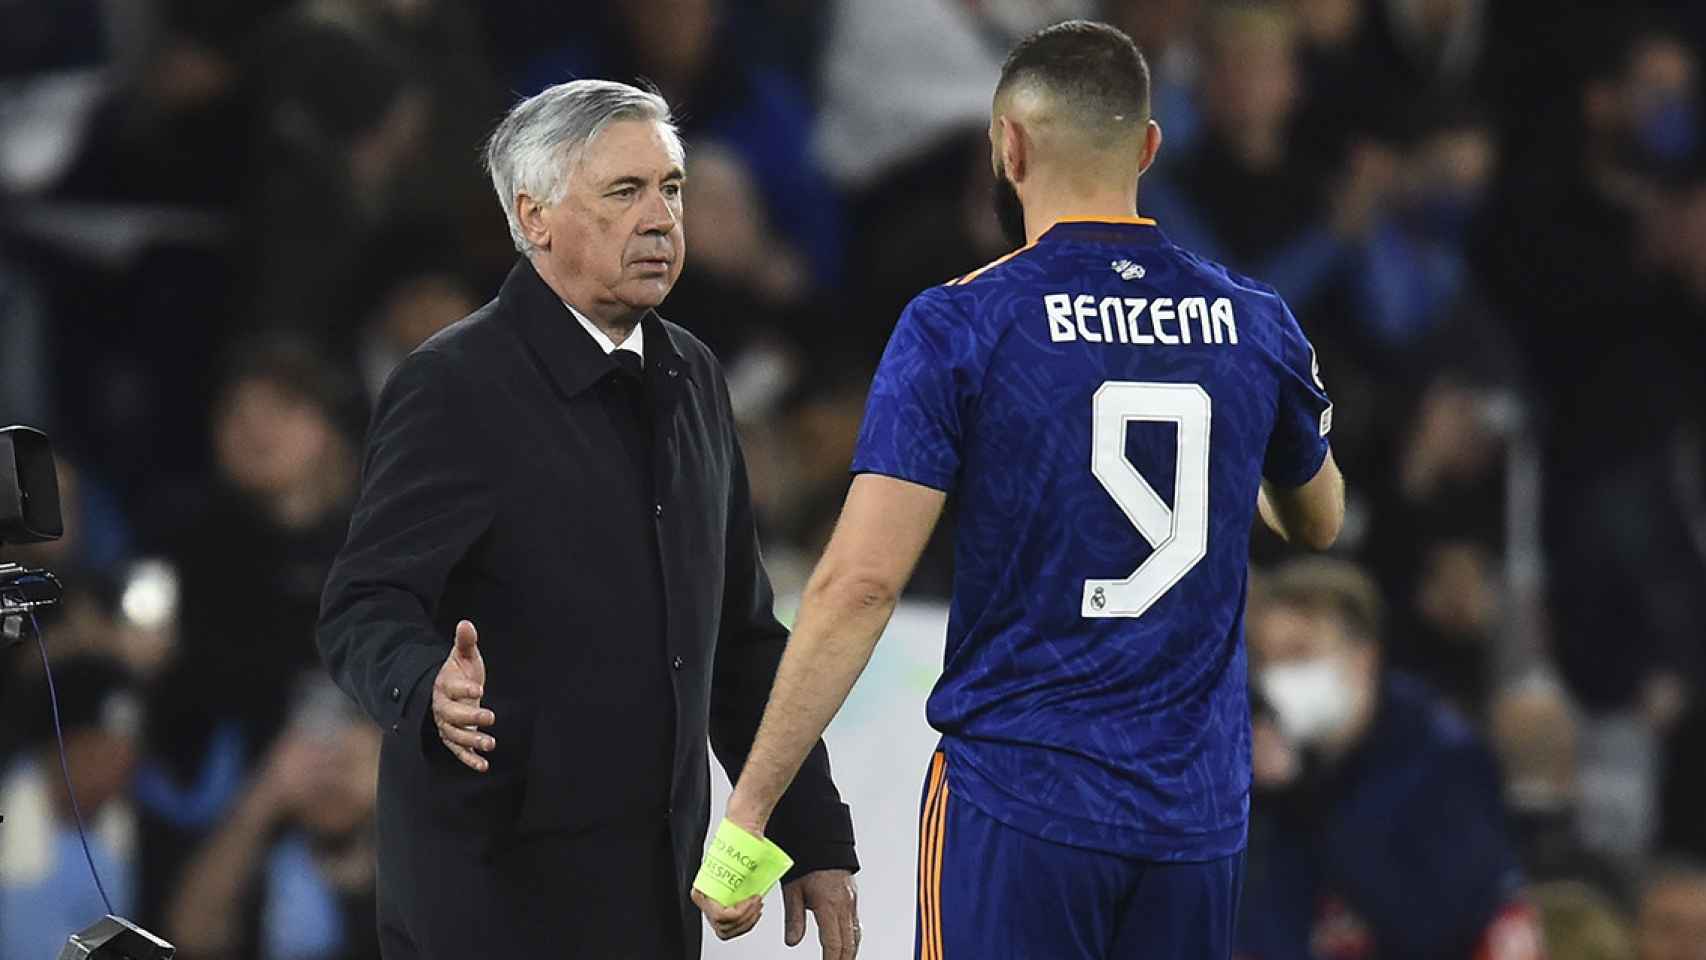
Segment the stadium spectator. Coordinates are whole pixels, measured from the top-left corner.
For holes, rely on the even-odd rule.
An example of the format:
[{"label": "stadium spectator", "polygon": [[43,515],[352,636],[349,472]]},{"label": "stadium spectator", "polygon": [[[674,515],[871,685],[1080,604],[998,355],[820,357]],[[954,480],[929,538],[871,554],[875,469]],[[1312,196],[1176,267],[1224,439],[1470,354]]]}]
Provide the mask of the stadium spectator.
[{"label": "stadium spectator", "polygon": [[1369,107],[1362,117],[1372,135],[1399,135],[1408,115],[1420,105],[1476,100],[1481,88],[1486,40],[1486,0],[1433,0],[1418,3],[1411,0],[1380,0],[1367,4],[1368,18],[1360,60],[1361,68],[1352,87],[1363,90]]},{"label": "stadium spectator", "polygon": [[[1662,344],[1663,324],[1644,320],[1666,316],[1664,289],[1658,284],[1647,227],[1663,201],[1658,176],[1686,160],[1699,68],[1697,54],[1675,35],[1648,27],[1617,25],[1585,42],[1576,56],[1589,66],[1572,99],[1578,108],[1551,140],[1524,145],[1501,182],[1480,260],[1490,293],[1506,316],[1532,378],[1548,434],[1548,488],[1579,493],[1607,472],[1666,439],[1660,431],[1627,431],[1627,422],[1667,419],[1676,372],[1669,369]],[[1557,331],[1587,329],[1611,315],[1633,318],[1624,334],[1611,343],[1557,335]],[[1547,498],[1561,513],[1550,521],[1562,535],[1576,518],[1561,496]],[[1572,577],[1558,580],[1560,609],[1569,611]],[[1610,691],[1579,691],[1595,703],[1616,698]],[[1560,561],[1569,562],[1565,537],[1552,540]],[[1599,401],[1608,395],[1622,398],[1614,412]]]},{"label": "stadium spectator", "polygon": [[[1655,420],[1652,433],[1670,435],[1667,445],[1626,463],[1597,470],[1597,479],[1579,491],[1594,508],[1579,512],[1570,524],[1559,518],[1555,534],[1552,595],[1557,662],[1585,710],[1587,838],[1591,845],[1631,859],[1645,854],[1666,824],[1659,823],[1664,753],[1673,738],[1677,749],[1699,751],[1699,725],[1681,723],[1691,705],[1706,688],[1706,655],[1699,628],[1706,620],[1706,600],[1699,587],[1706,579],[1706,562],[1685,502],[1690,492],[1679,482],[1687,438],[1677,429],[1686,409]],[[1698,753],[1674,768],[1675,787],[1686,792],[1689,780],[1698,784]],[[1684,813],[1666,819],[1672,827],[1688,830],[1694,816]],[[1616,657],[1606,656],[1606,638],[1619,637]]]},{"label": "stadium spectator", "polygon": [[1356,271],[1358,332],[1374,352],[1393,359],[1424,339],[1446,320],[1469,290],[1470,272],[1464,246],[1468,231],[1480,208],[1497,161],[1497,151],[1488,128],[1473,117],[1458,116],[1441,119],[1415,135],[1412,145],[1405,149],[1391,215],[1374,226]]},{"label": "stadium spectator", "polygon": [[1352,153],[1343,183],[1330,190],[1304,166],[1291,137],[1291,124],[1303,90],[1298,69],[1298,35],[1295,19],[1276,4],[1242,3],[1217,7],[1208,15],[1201,82],[1202,135],[1194,152],[1176,160],[1154,184],[1147,184],[1139,203],[1141,212],[1158,220],[1176,243],[1262,279],[1276,288],[1304,316],[1374,225],[1394,186],[1397,158],[1386,149],[1367,144]]},{"label": "stadium spectator", "polygon": [[216,450],[220,488],[188,531],[178,554],[184,589],[184,648],[175,666],[195,677],[194,694],[172,710],[224,717],[227,708],[244,719],[251,750],[261,751],[283,721],[296,670],[315,670],[318,665],[312,638],[317,619],[320,587],[345,532],[358,472],[347,419],[358,400],[352,387],[307,346],[287,341],[261,341],[235,356],[216,407]]},{"label": "stadium spectator", "polygon": [[901,165],[926,155],[963,131],[985,129],[990,91],[999,73],[1003,49],[980,34],[978,21],[964,5],[951,0],[841,0],[833,5],[833,24],[823,62],[821,119],[816,134],[817,153],[829,174],[842,189],[854,194],[874,186]]},{"label": "stadium spectator", "polygon": [[1639,960],[1701,960],[1706,957],[1706,868],[1695,862],[1661,862],[1649,872],[1641,898],[1638,915],[1637,934]]},{"label": "stadium spectator", "polygon": [[[1694,309],[1665,280],[1678,266],[1678,244],[1665,233],[1686,226],[1685,207],[1666,186],[1698,148],[1699,58],[1679,36],[1644,23],[1613,20],[1581,46],[1587,72],[1574,97],[1573,140],[1548,140],[1521,156],[1489,228],[1483,268],[1527,365],[1543,433],[1548,597],[1557,661],[1584,713],[1584,828],[1590,844],[1631,858],[1644,854],[1656,827],[1657,755],[1687,700],[1699,657],[1701,554],[1692,541],[1674,477],[1680,429],[1698,403],[1697,336],[1671,318]],[[1616,337],[1602,342],[1557,334],[1598,324],[1608,315],[1631,318]],[[1540,167],[1536,151],[1556,152],[1564,160]],[[1604,652],[1607,637],[1620,637],[1616,657]]]},{"label": "stadium spectator", "polygon": [[697,147],[689,160],[695,202],[684,209],[684,226],[705,255],[697,255],[672,296],[672,308],[727,363],[753,340],[787,338],[795,343],[816,345],[834,329],[807,305],[813,287],[809,267],[800,250],[772,226],[751,168],[727,145],[715,142]]},{"label": "stadium spectator", "polygon": [[346,418],[361,415],[360,393],[306,346],[288,341],[262,341],[235,355],[215,407],[215,444],[219,475],[197,515],[187,521],[172,552],[182,584],[180,644],[152,690],[148,752],[137,790],[149,827],[143,865],[150,909],[158,907],[189,847],[227,811],[249,766],[267,750],[288,716],[289,701],[301,674],[319,669],[313,641],[320,589],[346,529],[358,471]]},{"label": "stadium spectator", "polygon": [[[0,779],[0,808],[7,818],[0,834],[0,956],[19,958],[56,957],[71,931],[82,929],[108,911],[90,874],[57,751],[52,708],[46,685],[40,679],[10,720],[25,731],[25,747]],[[135,760],[141,708],[129,674],[114,661],[100,656],[78,656],[60,661],[54,673],[58,711],[71,781],[88,834],[89,853],[114,910],[128,913],[134,906],[133,854],[136,826],[125,797]]]},{"label": "stadium spectator", "polygon": [[847,327],[856,337],[839,372],[868,380],[900,312],[918,290],[964,273],[1010,250],[988,209],[992,183],[988,132],[989,92],[994,86],[1009,37],[968,5],[952,0],[845,0],[837,4],[823,65],[821,117],[815,139],[817,157],[846,196],[849,224],[848,272],[860,281],[846,288]]},{"label": "stadium spectator", "polygon": [[356,350],[356,363],[369,405],[376,403],[381,387],[399,362],[429,337],[476,309],[481,301],[467,278],[454,222],[434,219],[423,221],[403,221],[386,230],[376,242],[361,281],[361,303],[356,312],[361,319],[361,330]]},{"label": "stadium spectator", "polygon": [[[1520,868],[1505,824],[1496,763],[1473,729],[1417,682],[1381,667],[1381,601],[1375,583],[1354,565],[1335,559],[1292,560],[1260,578],[1247,622],[1255,687],[1272,710],[1273,728],[1259,737],[1258,770],[1239,949],[1255,960],[1311,956],[1467,959],[1484,945],[1535,940],[1534,921],[1520,900]],[[1534,957],[1536,952],[1504,952],[1497,956]]]},{"label": "stadium spectator", "polygon": [[1299,149],[1325,170],[1341,165],[1353,139],[1368,132],[1367,108],[1363,102],[1369,90],[1360,71],[1366,68],[1363,54],[1371,4],[1360,0],[1296,0],[1291,5],[1296,15],[1300,38],[1300,64],[1304,93],[1295,125]]},{"label": "stadium spectator", "polygon": [[389,44],[421,92],[422,116],[417,142],[399,173],[394,193],[397,218],[413,223],[434,222],[476,262],[498,272],[507,267],[510,249],[502,241],[502,217],[492,211],[488,187],[470,158],[471,146],[480,142],[504,111],[504,90],[492,68],[479,33],[478,4],[467,0],[335,0],[336,5],[349,8],[349,18],[363,33]]},{"label": "stadium spectator", "polygon": [[1424,4],[1397,0],[1300,0],[1293,4],[1302,27],[1307,98],[1300,111],[1298,133],[1305,151],[1319,163],[1338,164],[1346,147],[1359,136],[1399,144],[1411,138],[1413,117],[1452,103],[1477,102],[1488,85],[1485,53],[1488,45],[1487,4],[1482,0],[1433,0]]},{"label": "stadium spectator", "polygon": [[1580,751],[1577,713],[1560,683],[1547,673],[1534,672],[1507,683],[1494,694],[1487,712],[1488,735],[1501,766],[1508,820],[1525,876],[1533,883],[1581,881],[1622,901],[1629,892],[1629,877],[1615,864],[1589,850],[1582,841],[1577,824],[1580,805]]},{"label": "stadium spectator", "polygon": [[369,244],[395,208],[406,167],[422,145],[431,103],[404,59],[387,45],[345,23],[306,8],[273,22],[257,40],[252,82],[257,101],[259,153],[266,158],[251,189],[243,234],[249,244],[242,262],[248,274],[248,321],[265,331],[299,331],[342,353],[350,349],[355,333],[348,297]]},{"label": "stadium spectator", "polygon": [[1417,674],[1466,717],[1480,718],[1495,670],[1494,647],[1502,622],[1503,597],[1493,555],[1485,545],[1466,538],[1441,538],[1421,547],[1421,566],[1414,576],[1406,622],[1412,630],[1402,658],[1394,658],[1392,663]]},{"label": "stadium spectator", "polygon": [[268,960],[365,960],[379,957],[375,913],[373,835],[380,735],[328,681],[320,680],[306,687],[292,724],[263,761],[230,814],[189,862],[174,897],[166,929],[187,960],[252,957]]},{"label": "stadium spectator", "polygon": [[170,203],[229,211],[237,202],[246,183],[245,172],[255,161],[246,132],[251,104],[245,84],[247,46],[260,24],[294,0],[261,0],[237,6],[204,0],[159,0],[153,3],[106,7],[101,23],[87,31],[108,60],[101,97],[85,143],[55,195],[80,200],[144,205]]}]

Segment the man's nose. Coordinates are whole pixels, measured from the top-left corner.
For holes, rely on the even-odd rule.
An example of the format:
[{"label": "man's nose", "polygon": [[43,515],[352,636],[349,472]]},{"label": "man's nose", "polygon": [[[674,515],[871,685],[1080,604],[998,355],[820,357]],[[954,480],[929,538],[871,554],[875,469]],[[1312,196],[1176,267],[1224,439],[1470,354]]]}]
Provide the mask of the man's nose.
[{"label": "man's nose", "polygon": [[679,220],[678,215],[663,195],[662,191],[654,191],[649,193],[638,224],[639,232],[644,233],[667,233],[674,229]]}]

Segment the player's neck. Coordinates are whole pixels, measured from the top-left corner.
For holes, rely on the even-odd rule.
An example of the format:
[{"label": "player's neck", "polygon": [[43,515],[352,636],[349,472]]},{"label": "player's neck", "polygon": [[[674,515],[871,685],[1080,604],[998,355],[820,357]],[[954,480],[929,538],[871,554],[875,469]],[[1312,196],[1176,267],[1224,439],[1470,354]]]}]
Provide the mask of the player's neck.
[{"label": "player's neck", "polygon": [[1035,243],[1042,234],[1059,222],[1069,220],[1114,220],[1127,219],[1137,216],[1134,191],[1110,191],[1095,194],[1065,196],[1058,198],[1041,198],[1026,206],[1025,213],[1027,243]]}]

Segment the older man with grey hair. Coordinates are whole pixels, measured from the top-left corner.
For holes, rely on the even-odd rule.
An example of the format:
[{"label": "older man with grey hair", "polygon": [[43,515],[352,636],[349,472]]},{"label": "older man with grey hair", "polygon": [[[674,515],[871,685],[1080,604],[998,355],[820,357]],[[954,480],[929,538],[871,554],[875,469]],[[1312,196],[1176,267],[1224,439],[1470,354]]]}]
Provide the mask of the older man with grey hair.
[{"label": "older man with grey hair", "polygon": [[[399,366],[381,395],[370,434],[360,499],[324,595],[318,645],[335,679],[385,730],[379,789],[379,927],[386,958],[580,957],[604,959],[698,956],[702,929],[688,892],[707,835],[708,740],[729,772],[743,765],[788,635],[772,614],[773,593],[759,555],[745,468],[722,371],[703,343],[655,313],[683,268],[683,148],[661,96],[619,83],[583,80],[557,85],[515,106],[490,138],[485,159],[521,258],[492,302],[428,341]],[[767,831],[797,864],[783,880],[787,941],[804,936],[806,909],[815,914],[825,957],[852,957],[857,949],[853,832],[820,743]],[[719,936],[735,935],[757,921],[757,903],[714,920]]]}]

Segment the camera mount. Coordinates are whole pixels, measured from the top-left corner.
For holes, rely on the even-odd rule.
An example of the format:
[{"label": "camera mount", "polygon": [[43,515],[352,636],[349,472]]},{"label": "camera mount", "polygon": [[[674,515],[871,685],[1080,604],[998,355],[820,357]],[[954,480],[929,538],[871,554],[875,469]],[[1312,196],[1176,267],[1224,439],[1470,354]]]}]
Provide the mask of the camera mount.
[{"label": "camera mount", "polygon": [[[23,426],[0,427],[0,545],[45,542],[63,536],[56,469],[49,439],[39,430]],[[51,572],[14,563],[0,563],[0,650],[36,637],[35,611],[58,604],[62,594],[61,584]],[[171,960],[175,951],[171,944],[111,913],[92,925],[72,935],[59,955],[59,960]],[[64,766],[64,743],[60,739],[61,762],[74,812],[76,801],[68,766]],[[45,675],[51,692],[52,676],[45,645],[41,648]],[[104,902],[107,898],[91,857],[89,867]],[[79,836],[84,830],[80,811],[76,814]],[[55,705],[55,729],[59,719]],[[83,837],[86,856],[88,838]]]}]

